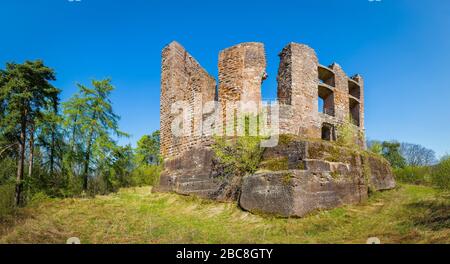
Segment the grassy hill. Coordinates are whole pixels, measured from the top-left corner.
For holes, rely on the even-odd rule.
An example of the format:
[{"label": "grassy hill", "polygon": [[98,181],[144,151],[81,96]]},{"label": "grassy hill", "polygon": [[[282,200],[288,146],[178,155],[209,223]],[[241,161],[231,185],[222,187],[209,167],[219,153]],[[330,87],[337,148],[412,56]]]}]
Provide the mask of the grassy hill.
[{"label": "grassy hill", "polygon": [[317,212],[301,219],[280,219],[255,215],[240,210],[234,203],[216,203],[196,198],[164,193],[151,193],[151,187],[123,189],[118,193],[106,196],[99,196],[94,199],[78,199],[48,200],[17,211],[14,215],[0,221],[0,243],[65,243],[68,237],[78,236],[83,243],[365,243],[367,238],[374,236],[379,237],[383,243],[450,243],[450,200],[448,195],[440,194],[430,187],[407,185],[401,185],[397,189],[373,195],[367,203],[355,206],[348,206],[328,211]]}]

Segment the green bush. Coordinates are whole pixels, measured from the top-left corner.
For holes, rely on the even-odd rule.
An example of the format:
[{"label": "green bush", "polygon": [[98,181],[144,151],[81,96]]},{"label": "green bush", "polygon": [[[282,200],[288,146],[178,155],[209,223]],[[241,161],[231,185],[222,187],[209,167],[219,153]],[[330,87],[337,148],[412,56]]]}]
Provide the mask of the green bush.
[{"label": "green bush", "polygon": [[432,179],[433,186],[434,185],[440,189],[447,191],[449,191],[450,189],[450,156],[444,157],[441,161],[433,170],[431,179]]},{"label": "green bush", "polygon": [[403,168],[394,168],[395,179],[401,182],[413,184],[421,184],[425,185],[430,183],[431,171],[430,167],[421,167],[411,166],[407,166]]},{"label": "green bush", "polygon": [[155,186],[159,184],[160,174],[162,170],[162,166],[160,165],[142,165],[134,170],[132,173],[131,180],[133,186]]},{"label": "green bush", "polygon": [[15,190],[15,186],[12,184],[7,184],[5,185],[0,185],[0,218],[8,214],[9,214],[13,211],[15,207],[14,198]]},{"label": "green bush", "polygon": [[14,181],[17,171],[17,166],[16,162],[13,158],[7,157],[0,157],[0,185],[2,185],[10,183]]},{"label": "green bush", "polygon": [[257,170],[260,162],[263,150],[260,146],[261,141],[261,137],[245,135],[246,136],[241,136],[235,139],[227,139],[223,137],[214,137],[215,142],[212,147],[216,157],[223,166],[226,173],[230,173],[235,175],[242,176],[253,173]]},{"label": "green bush", "polygon": [[362,134],[358,131],[356,127],[353,123],[351,119],[348,119],[336,127],[337,137],[336,141],[338,145],[350,148],[359,148],[358,141],[359,143],[362,139]]},{"label": "green bush", "polygon": [[38,205],[44,202],[51,201],[52,199],[45,193],[41,191],[34,194],[33,195],[29,200],[27,204],[27,206],[33,206]]}]

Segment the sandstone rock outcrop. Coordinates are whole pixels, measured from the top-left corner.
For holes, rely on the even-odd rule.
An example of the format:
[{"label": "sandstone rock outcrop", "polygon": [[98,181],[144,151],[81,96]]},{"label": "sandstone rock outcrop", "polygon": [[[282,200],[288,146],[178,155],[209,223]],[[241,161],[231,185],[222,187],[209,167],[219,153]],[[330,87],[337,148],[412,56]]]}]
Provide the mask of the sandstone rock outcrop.
[{"label": "sandstone rock outcrop", "polygon": [[333,143],[305,140],[290,137],[289,142],[285,142],[274,148],[265,151],[260,170],[255,174],[244,177],[239,203],[242,208],[249,211],[259,213],[270,213],[285,217],[301,217],[315,210],[332,208],[343,205],[360,203],[366,200],[370,191],[379,191],[394,188],[395,183],[391,169],[386,160],[364,151],[356,150],[338,146]]}]

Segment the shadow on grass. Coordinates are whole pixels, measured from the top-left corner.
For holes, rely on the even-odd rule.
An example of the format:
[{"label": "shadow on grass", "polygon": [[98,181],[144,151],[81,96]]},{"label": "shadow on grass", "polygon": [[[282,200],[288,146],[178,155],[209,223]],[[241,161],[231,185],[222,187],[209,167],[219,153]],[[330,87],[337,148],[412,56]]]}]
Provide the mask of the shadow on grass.
[{"label": "shadow on grass", "polygon": [[9,231],[14,229],[14,227],[22,223],[28,219],[33,217],[32,216],[28,211],[27,211],[23,209],[18,209],[20,210],[15,210],[9,214],[4,216],[0,217],[0,238],[8,233]]},{"label": "shadow on grass", "polygon": [[411,214],[411,218],[412,222],[415,226],[426,228],[435,231],[450,228],[450,200],[444,199],[445,200],[423,201],[411,203],[407,205],[408,209],[412,210]]}]

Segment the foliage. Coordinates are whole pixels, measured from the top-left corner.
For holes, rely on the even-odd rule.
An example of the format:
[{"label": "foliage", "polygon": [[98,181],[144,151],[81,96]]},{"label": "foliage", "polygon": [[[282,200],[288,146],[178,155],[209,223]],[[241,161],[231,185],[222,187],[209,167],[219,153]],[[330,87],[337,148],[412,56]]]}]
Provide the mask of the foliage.
[{"label": "foliage", "polygon": [[378,155],[382,155],[383,153],[383,147],[381,142],[380,141],[372,140],[374,141],[369,141],[367,142],[368,150],[373,153]]},{"label": "foliage", "polygon": [[28,152],[28,176],[32,175],[33,164],[34,160],[34,139],[36,134],[38,122],[42,119],[44,110],[53,106],[58,100],[60,90],[54,87],[50,82],[56,79],[53,69],[46,67],[42,61],[39,60],[35,61],[27,61],[23,64],[11,63],[6,63],[6,69],[1,71],[0,78],[0,100],[2,113],[0,120],[0,138],[5,139],[11,139],[8,143],[18,147],[16,186],[15,201],[17,205],[21,204],[23,200],[24,173],[26,154],[26,148],[29,147]]},{"label": "foliage", "polygon": [[150,135],[145,135],[137,142],[136,155],[137,163],[140,165],[149,165],[153,164],[158,165],[161,163],[160,150],[160,134],[159,129]]},{"label": "foliage", "polygon": [[97,167],[95,176],[89,185],[89,194],[93,195],[98,194],[106,194],[110,192],[118,191],[119,188],[129,186],[131,185],[131,174],[134,168],[134,162],[133,164],[134,157],[133,150],[130,145],[125,146],[115,146],[111,153],[105,156],[100,152],[101,161],[96,163]]},{"label": "foliage", "polygon": [[441,160],[439,164],[433,169],[432,176],[432,183],[440,189],[441,189],[445,191],[450,191],[450,156],[446,156],[441,159]]},{"label": "foliage", "polygon": [[406,166],[406,162],[400,152],[400,143],[394,141],[390,142],[384,141],[382,144],[383,149],[382,153],[384,157],[388,160],[393,168],[403,168]]},{"label": "foliage", "polygon": [[4,185],[0,185],[0,219],[4,216],[10,213],[14,210],[15,205],[14,196],[15,192],[15,188],[14,184],[6,184]]},{"label": "foliage", "polygon": [[261,144],[263,137],[259,135],[259,117],[251,114],[246,114],[237,118],[240,120],[237,129],[239,132],[237,137],[230,138],[218,136],[214,136],[214,143],[212,146],[215,156],[223,168],[225,175],[233,175],[239,178],[247,174],[252,174],[257,170],[260,163],[263,151]]},{"label": "foliage", "polygon": [[[109,79],[92,82],[92,87],[78,85],[78,92],[61,107],[59,97],[60,90],[52,86],[51,81],[55,80],[55,75],[53,70],[45,66],[43,62],[39,61],[27,61],[23,64],[9,63],[0,73],[0,185],[17,184],[20,188],[20,201],[24,203],[32,203],[40,197],[67,197],[78,196],[87,192],[92,195],[108,193],[133,184],[132,174],[138,166],[135,151],[131,146],[118,146],[116,138],[127,135],[120,131],[118,125],[119,116],[114,113],[110,97],[113,87]],[[153,154],[159,151],[159,139],[153,142],[151,149]],[[158,133],[154,133],[150,139],[158,139]],[[156,173],[150,173],[152,178],[156,178]]]},{"label": "foliage", "polygon": [[[93,79],[91,88],[78,84],[79,92],[64,105],[65,121],[65,125],[69,132],[70,144],[70,148],[73,152],[70,158],[70,166],[72,170],[77,168],[73,161],[82,163],[82,167],[81,172],[83,180],[83,190],[87,191],[88,185],[89,177],[95,176],[92,172],[108,163],[117,158],[113,155],[118,153],[117,149],[118,147],[112,136],[127,136],[127,134],[119,130],[118,125],[119,116],[114,113],[110,99],[110,95],[114,88],[109,79],[98,81]],[[104,186],[114,188],[115,183],[109,177],[109,171],[106,175],[102,175],[107,181]]]},{"label": "foliage", "polygon": [[0,155],[0,185],[12,183],[14,182],[14,176],[16,172],[17,168],[16,167],[16,162],[14,158],[10,157],[1,157]]},{"label": "foliage", "polygon": [[148,165],[143,165],[137,168],[132,172],[131,179],[131,185],[134,186],[157,186],[159,183],[160,174],[162,170],[162,166],[160,165],[155,165],[152,164]]},{"label": "foliage", "polygon": [[401,182],[415,184],[421,184],[426,185],[430,183],[431,172],[431,168],[426,166],[407,166],[403,168],[394,168],[394,171],[395,179]]},{"label": "foliage", "polygon": [[216,136],[214,138],[214,143],[212,146],[216,157],[223,166],[226,174],[231,173],[240,176],[253,173],[257,170],[260,162],[263,150],[260,146],[261,138],[257,136],[244,135],[239,137],[236,139],[228,139]]},{"label": "foliage", "polygon": [[359,135],[358,131],[356,127],[352,122],[350,118],[349,120],[346,120],[338,125],[337,125],[336,129],[337,135],[337,140],[336,140],[338,145],[347,147],[352,148],[358,148],[358,144],[357,143],[359,139]]},{"label": "foliage", "polygon": [[137,146],[135,150],[135,167],[131,174],[130,182],[131,186],[155,186],[159,184],[160,173],[162,172],[162,159],[160,155],[160,133],[158,129],[150,135],[145,135],[137,142]]},{"label": "foliage", "polygon": [[[278,171],[287,170],[289,169],[288,158],[286,157],[280,157],[276,158],[272,158],[267,160],[262,161],[259,166],[259,168],[263,170]],[[303,164],[301,161],[299,164]]]}]

